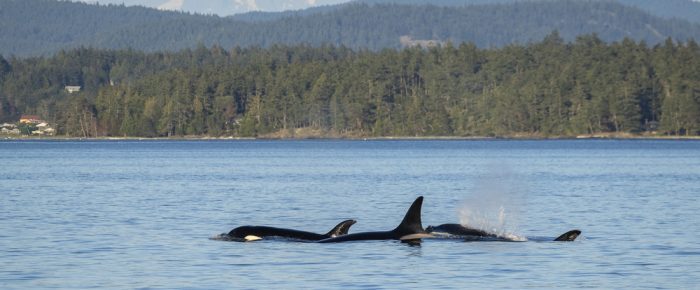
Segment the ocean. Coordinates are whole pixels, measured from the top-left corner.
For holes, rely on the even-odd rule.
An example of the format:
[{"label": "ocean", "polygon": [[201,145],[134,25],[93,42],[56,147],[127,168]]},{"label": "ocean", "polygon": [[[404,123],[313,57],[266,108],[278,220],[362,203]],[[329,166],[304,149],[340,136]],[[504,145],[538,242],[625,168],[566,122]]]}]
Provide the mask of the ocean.
[{"label": "ocean", "polygon": [[[122,141],[32,140],[0,142],[0,289],[249,289],[272,288],[350,289],[587,288],[648,288],[697,289],[700,273],[700,141],[656,140],[295,140]],[[397,226],[416,197],[424,196],[422,226],[455,222],[528,241],[518,242],[491,242],[426,239],[418,246],[392,241],[369,241],[328,244],[307,243],[276,239],[244,243],[209,239],[241,225],[266,225],[325,233],[343,219],[357,219],[350,232],[390,230]],[[553,242],[549,240],[571,229],[580,229],[583,235],[573,242]]]}]

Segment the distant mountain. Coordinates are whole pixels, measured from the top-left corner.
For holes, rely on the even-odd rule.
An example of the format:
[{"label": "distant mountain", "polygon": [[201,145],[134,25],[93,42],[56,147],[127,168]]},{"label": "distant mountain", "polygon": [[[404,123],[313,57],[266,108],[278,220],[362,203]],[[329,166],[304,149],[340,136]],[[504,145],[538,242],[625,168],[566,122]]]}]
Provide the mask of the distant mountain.
[{"label": "distant mountain", "polygon": [[[340,8],[344,5],[353,3],[372,4],[428,5],[447,6],[454,6],[500,4],[527,1],[542,1],[540,0],[204,0],[91,0],[83,1],[73,0],[73,2],[80,2],[136,6],[142,6],[167,10],[224,16],[234,15],[237,20],[256,21],[275,20],[298,13],[306,15]],[[700,2],[691,0],[608,0],[639,8],[654,15],[669,18],[677,18],[700,23]]]},{"label": "distant mountain", "polygon": [[[700,23],[700,2],[692,0],[599,0],[602,1],[615,1],[619,3],[641,9],[653,15],[668,18],[677,18]],[[355,3],[374,4],[390,4],[413,5],[459,6],[472,5],[499,4],[507,4],[519,2],[536,2],[542,0],[354,0]],[[597,1],[595,0],[578,0],[581,1]],[[562,1],[560,0],[547,0],[550,1]]]},{"label": "distant mountain", "polygon": [[689,0],[615,0],[621,3],[639,8],[654,15],[655,15],[667,18],[677,18],[686,20],[697,23],[700,23],[700,2]]},{"label": "distant mountain", "polygon": [[251,22],[260,22],[281,20],[282,19],[292,17],[303,17],[321,13],[336,11],[345,7],[350,4],[340,4],[336,5],[328,5],[320,6],[299,10],[290,10],[277,12],[261,11],[255,11],[237,14],[227,17],[230,19]]},{"label": "distant mountain", "polygon": [[215,14],[221,16],[226,16],[255,11],[274,11],[301,10],[317,6],[337,4],[349,1],[350,0],[81,0],[71,0],[75,2],[100,3],[105,5],[110,4],[118,5],[123,4],[127,6],[141,6],[165,10],[203,14]]},{"label": "distant mountain", "polygon": [[141,7],[126,7],[122,5],[97,5],[47,0],[0,0],[0,54],[24,56],[50,54],[62,49],[83,46],[102,48],[128,48],[147,51],[172,50],[217,44],[226,48],[256,46],[268,47],[277,44],[341,45],[353,48],[377,50],[385,48],[399,48],[405,45],[447,42],[471,42],[480,47],[498,47],[510,44],[538,41],[556,29],[564,40],[572,40],[582,34],[596,33],[604,41],[617,41],[626,37],[654,44],[671,37],[677,40],[700,39],[700,25],[681,20],[657,17],[636,8],[609,1],[520,1],[508,4],[444,7],[432,5],[360,4],[348,4],[334,9],[318,8],[264,21],[243,21],[235,17],[223,17],[164,11]]}]

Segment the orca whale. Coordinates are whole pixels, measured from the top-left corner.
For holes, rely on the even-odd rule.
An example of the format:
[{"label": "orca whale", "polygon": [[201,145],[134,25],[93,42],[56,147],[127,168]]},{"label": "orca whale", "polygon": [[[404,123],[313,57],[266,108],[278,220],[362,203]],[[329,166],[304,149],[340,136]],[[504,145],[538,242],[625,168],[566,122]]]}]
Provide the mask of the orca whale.
[{"label": "orca whale", "polygon": [[[487,232],[483,230],[467,227],[460,224],[444,224],[437,226],[428,226],[425,231],[436,237],[458,238],[468,240],[490,240],[511,241],[515,241],[510,239],[502,237],[496,234]],[[573,241],[581,234],[581,230],[571,230],[554,239],[553,241]]]},{"label": "orca whale", "polygon": [[460,224],[444,224],[437,226],[433,226],[431,225],[426,228],[426,232],[432,233],[440,236],[444,236],[444,235],[460,237],[489,238],[495,238],[499,237],[495,234],[487,232],[483,230],[466,227]]},{"label": "orca whale", "polygon": [[413,203],[408,210],[402,221],[395,229],[388,231],[366,232],[349,234],[321,240],[317,241],[320,243],[331,243],[352,241],[373,240],[400,240],[406,242],[413,243],[418,242],[422,238],[430,237],[430,235],[423,229],[421,219],[421,210],[423,199],[420,195]]},{"label": "orca whale", "polygon": [[224,233],[213,239],[219,240],[238,241],[246,242],[260,240],[267,237],[277,237],[297,240],[312,241],[316,241],[339,236],[346,235],[352,225],[357,222],[354,220],[345,220],[337,225],[326,234],[322,234],[292,229],[263,226],[243,226],[232,229],[229,233]]}]

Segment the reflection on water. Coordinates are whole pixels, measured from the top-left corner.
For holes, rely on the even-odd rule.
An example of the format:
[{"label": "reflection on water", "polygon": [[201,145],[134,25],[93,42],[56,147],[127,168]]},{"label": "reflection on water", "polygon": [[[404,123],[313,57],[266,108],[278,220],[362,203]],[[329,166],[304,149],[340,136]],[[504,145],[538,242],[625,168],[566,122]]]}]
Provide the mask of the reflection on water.
[{"label": "reflection on water", "polygon": [[[196,141],[0,142],[0,262],[0,284],[2,289],[51,288],[265,288],[269,287],[306,288],[550,288],[575,287],[611,288],[646,287],[695,288],[700,275],[696,269],[700,263],[697,189],[700,185],[700,142],[635,140],[475,141]],[[401,221],[407,207],[419,195],[424,195],[423,225],[460,222],[498,232],[530,237],[531,242],[519,243],[426,240],[418,247],[391,241],[378,241],[324,244],[265,241],[242,243],[214,241],[208,238],[241,225],[264,225],[325,232],[342,219],[358,219],[351,232],[391,230]],[[583,230],[583,237],[572,243],[543,242],[575,227]]]}]

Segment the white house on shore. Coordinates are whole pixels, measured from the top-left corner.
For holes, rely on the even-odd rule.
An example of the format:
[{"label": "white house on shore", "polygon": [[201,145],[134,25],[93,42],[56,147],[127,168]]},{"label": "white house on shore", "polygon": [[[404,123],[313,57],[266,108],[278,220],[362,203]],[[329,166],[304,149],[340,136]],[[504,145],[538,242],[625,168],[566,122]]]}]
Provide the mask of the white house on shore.
[{"label": "white house on shore", "polygon": [[5,123],[4,123],[0,125],[0,134],[7,135],[18,135],[21,133],[20,131],[15,124]]},{"label": "white house on shore", "polygon": [[71,93],[79,92],[81,90],[81,86],[65,86],[65,89],[67,92],[73,94]]},{"label": "white house on shore", "polygon": [[55,129],[51,128],[48,123],[44,122],[37,125],[37,130],[33,131],[32,134],[35,135],[54,135],[55,131]]},{"label": "white house on shore", "polygon": [[18,135],[22,134],[22,130],[19,129],[23,126],[27,127],[30,135],[35,135],[52,136],[56,134],[56,130],[50,126],[48,122],[42,120],[39,116],[33,115],[22,115],[18,123],[16,124],[4,123],[0,125],[0,134],[7,135]]}]

